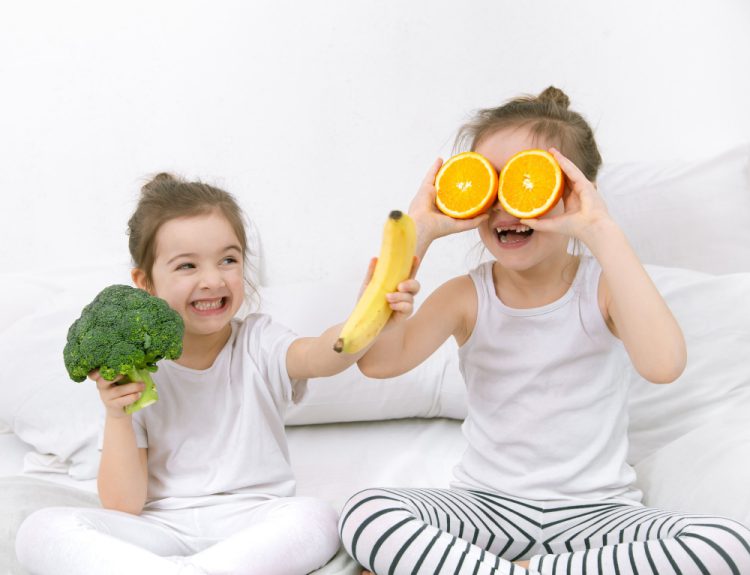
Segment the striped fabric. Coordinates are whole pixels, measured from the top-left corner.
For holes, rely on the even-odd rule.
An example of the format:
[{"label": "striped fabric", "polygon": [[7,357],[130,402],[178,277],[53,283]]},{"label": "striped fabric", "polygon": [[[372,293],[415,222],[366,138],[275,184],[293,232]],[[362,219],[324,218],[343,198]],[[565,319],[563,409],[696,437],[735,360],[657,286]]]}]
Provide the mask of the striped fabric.
[{"label": "striped fabric", "polygon": [[[377,574],[550,574],[673,574],[750,575],[750,530],[731,519],[673,513],[622,502],[533,502],[494,493],[456,489],[368,489],[352,497],[342,512],[339,524],[340,535],[347,552],[362,565]],[[531,558],[528,571],[511,562]]]}]

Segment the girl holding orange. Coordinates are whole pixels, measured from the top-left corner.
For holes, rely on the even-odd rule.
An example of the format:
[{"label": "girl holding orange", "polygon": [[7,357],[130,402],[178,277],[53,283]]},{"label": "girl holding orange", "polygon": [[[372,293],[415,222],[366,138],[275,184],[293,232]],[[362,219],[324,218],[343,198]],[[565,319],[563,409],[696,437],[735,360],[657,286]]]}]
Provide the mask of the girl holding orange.
[{"label": "girl holding orange", "polygon": [[[682,331],[618,226],[612,221],[594,183],[601,160],[591,128],[579,114],[570,110],[567,95],[550,86],[537,97],[516,98],[499,107],[482,111],[460,133],[499,171],[517,152],[534,148],[549,149],[567,179],[561,200],[542,216],[525,219],[512,215],[498,203],[484,214],[460,221],[436,210],[435,178],[441,163],[434,164],[409,209],[417,225],[420,258],[436,238],[476,227],[491,258],[466,275],[449,280],[428,297],[415,315],[380,337],[358,364],[367,376],[387,378],[405,372],[422,362],[452,335],[459,345],[460,366],[468,391],[468,414],[463,427],[468,446],[448,489],[369,489],[352,496],[342,512],[339,529],[345,548],[361,564],[375,573],[750,573],[750,530],[729,519],[680,514],[643,507],[632,467],[627,462],[626,361],[630,361],[642,377],[656,384],[669,384],[682,373],[687,359]],[[591,255],[568,249],[571,242],[585,244]]]}]

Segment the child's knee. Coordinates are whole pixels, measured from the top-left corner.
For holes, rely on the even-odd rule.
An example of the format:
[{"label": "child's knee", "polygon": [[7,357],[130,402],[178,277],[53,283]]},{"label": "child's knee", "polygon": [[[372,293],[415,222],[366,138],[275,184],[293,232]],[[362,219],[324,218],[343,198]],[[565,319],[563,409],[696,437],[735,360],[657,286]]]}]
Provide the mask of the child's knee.
[{"label": "child's knee", "polygon": [[283,501],[279,507],[272,513],[284,523],[290,526],[304,525],[307,535],[316,540],[316,545],[320,545],[321,551],[329,549],[331,556],[337,551],[339,544],[337,527],[338,515],[332,505],[323,499],[311,497],[293,497]]},{"label": "child's knee", "polygon": [[338,515],[332,505],[326,501],[321,499],[310,497],[298,497],[298,504],[300,507],[300,512],[304,515],[324,533],[337,538],[337,531]]},{"label": "child's knee", "polygon": [[726,518],[707,518],[703,520],[695,521],[686,532],[685,535],[694,537],[703,542],[708,542],[704,562],[711,573],[718,573],[728,568],[728,563],[733,563],[733,572],[750,573],[750,529],[739,522]]},{"label": "child's knee", "polygon": [[382,489],[370,488],[359,492],[352,496],[346,503],[343,508],[339,518],[339,534],[343,543],[347,548],[353,537],[356,530],[360,526],[370,517],[385,507],[393,507],[394,502],[401,506],[401,501],[387,495]]},{"label": "child's knee", "polygon": [[16,534],[15,542],[16,556],[21,564],[28,566],[35,556],[50,546],[53,534],[67,531],[75,526],[74,509],[66,508],[43,508],[32,513],[22,522]]}]

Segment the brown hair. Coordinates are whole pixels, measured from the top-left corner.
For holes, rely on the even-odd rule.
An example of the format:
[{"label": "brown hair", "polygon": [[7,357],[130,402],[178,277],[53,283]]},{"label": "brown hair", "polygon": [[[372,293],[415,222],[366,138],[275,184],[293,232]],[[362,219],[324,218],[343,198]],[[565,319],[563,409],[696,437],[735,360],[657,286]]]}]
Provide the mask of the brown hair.
[{"label": "brown hair", "polygon": [[497,107],[479,110],[471,121],[461,127],[456,138],[456,149],[466,148],[474,150],[483,139],[500,130],[511,128],[527,128],[533,137],[541,139],[548,146],[554,146],[574,162],[590,181],[595,181],[602,160],[591,127],[580,114],[569,109],[570,100],[564,92],[553,86],[549,86],[537,96],[527,95],[512,99]]},{"label": "brown hair", "polygon": [[156,255],[156,236],[160,227],[168,221],[177,218],[208,214],[214,211],[221,213],[230,224],[240,244],[245,272],[245,281],[250,294],[256,294],[257,290],[249,278],[249,254],[245,225],[242,211],[234,197],[227,192],[199,181],[187,181],[167,173],[159,173],[142,187],[139,200],[135,211],[128,222],[129,248],[134,266],[144,271],[147,284],[152,286],[152,270]]}]

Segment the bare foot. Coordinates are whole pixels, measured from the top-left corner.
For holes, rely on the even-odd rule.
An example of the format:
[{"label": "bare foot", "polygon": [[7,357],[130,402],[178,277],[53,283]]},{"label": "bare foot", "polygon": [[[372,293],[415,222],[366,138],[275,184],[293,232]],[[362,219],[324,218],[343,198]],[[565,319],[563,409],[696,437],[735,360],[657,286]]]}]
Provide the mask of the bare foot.
[{"label": "bare foot", "polygon": [[373,575],[370,571],[364,570],[361,573],[361,575]]}]

